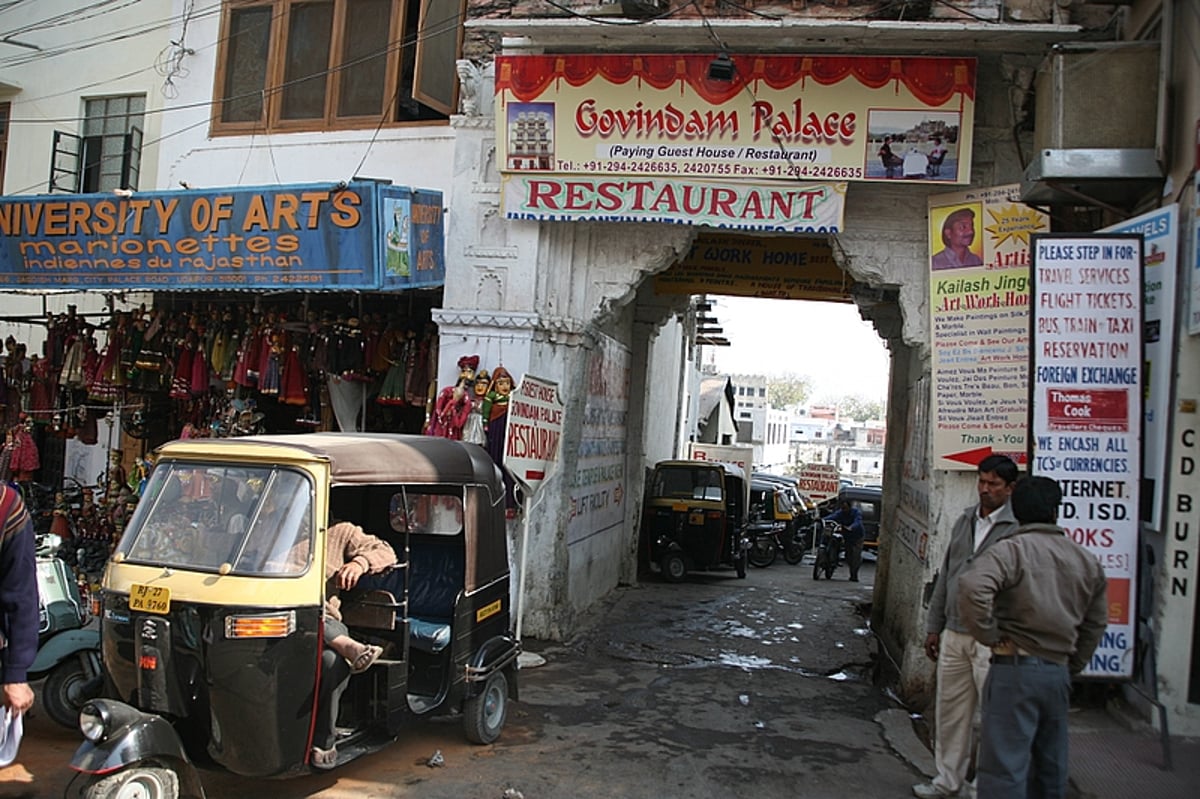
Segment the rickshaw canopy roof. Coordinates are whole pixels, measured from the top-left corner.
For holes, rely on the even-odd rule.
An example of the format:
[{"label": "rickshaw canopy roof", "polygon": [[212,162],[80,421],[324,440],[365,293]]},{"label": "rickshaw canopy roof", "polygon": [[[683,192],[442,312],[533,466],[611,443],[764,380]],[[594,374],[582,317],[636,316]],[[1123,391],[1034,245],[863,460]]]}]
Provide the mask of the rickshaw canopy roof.
[{"label": "rickshaw canopy roof", "polygon": [[158,450],[162,456],[202,457],[219,459],[262,456],[264,449],[278,449],[278,459],[327,461],[330,465],[332,484],[440,483],[486,484],[496,492],[503,490],[499,471],[485,450],[476,445],[437,437],[417,435],[319,432],[287,435],[265,435],[218,439],[192,439],[169,442]]}]

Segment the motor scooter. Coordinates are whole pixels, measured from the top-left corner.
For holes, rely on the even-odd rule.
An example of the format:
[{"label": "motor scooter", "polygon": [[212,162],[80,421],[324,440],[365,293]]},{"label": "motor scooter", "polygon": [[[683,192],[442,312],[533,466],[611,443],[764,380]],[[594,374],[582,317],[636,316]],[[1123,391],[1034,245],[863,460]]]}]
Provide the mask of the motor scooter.
[{"label": "motor scooter", "polygon": [[832,522],[824,522],[816,533],[817,541],[814,552],[813,579],[819,579],[822,571],[827,579],[831,579],[835,570],[840,563],[840,555],[844,544],[846,528],[839,524]]},{"label": "motor scooter", "polygon": [[69,568],[62,560],[54,557],[38,557],[36,565],[39,596],[39,642],[37,654],[28,674],[29,682],[44,680],[41,690],[43,705],[51,719],[64,727],[77,728],[79,711],[87,700],[99,696],[102,686],[100,651],[101,645],[99,627],[88,625],[90,615]]}]

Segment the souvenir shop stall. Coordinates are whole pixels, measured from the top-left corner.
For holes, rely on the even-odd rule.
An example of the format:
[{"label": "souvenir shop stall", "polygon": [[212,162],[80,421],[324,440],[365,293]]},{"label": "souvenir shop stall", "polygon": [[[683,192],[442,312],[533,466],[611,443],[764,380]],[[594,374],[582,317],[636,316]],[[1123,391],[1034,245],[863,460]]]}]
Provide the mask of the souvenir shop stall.
[{"label": "souvenir shop stall", "polygon": [[[37,348],[8,335],[0,407],[6,434],[0,458],[0,478],[20,485],[28,500],[39,532],[61,536],[60,554],[89,582],[96,580],[137,499],[154,448],[169,439],[330,430],[418,433],[428,430],[436,401],[437,331],[430,314],[440,303],[444,272],[441,194],[370,182],[347,185],[150,193],[133,199],[96,195],[0,198],[0,289],[80,289],[106,296],[105,313],[63,312],[0,318],[8,329],[44,329],[44,343]],[[72,440],[109,449],[103,473],[81,479],[67,475],[66,443]]]}]

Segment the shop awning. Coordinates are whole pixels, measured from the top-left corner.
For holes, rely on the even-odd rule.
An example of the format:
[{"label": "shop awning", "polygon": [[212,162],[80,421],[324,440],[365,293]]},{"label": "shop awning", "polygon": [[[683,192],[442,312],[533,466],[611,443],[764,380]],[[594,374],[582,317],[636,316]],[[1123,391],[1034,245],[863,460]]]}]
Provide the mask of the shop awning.
[{"label": "shop awning", "polygon": [[441,192],[356,180],[348,184],[300,184],[283,186],[100,194],[15,196],[0,198],[0,289],[147,290],[153,291],[312,290],[394,291],[441,286],[445,278],[443,202]]}]

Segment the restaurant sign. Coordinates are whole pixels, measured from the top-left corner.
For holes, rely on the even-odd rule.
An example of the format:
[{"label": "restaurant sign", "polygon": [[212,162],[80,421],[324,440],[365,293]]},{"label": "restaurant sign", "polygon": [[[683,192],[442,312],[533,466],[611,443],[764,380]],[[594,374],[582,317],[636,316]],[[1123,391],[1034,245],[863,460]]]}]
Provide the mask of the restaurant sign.
[{"label": "restaurant sign", "polygon": [[511,174],[502,176],[502,193],[505,216],[510,219],[575,221],[654,222],[697,225],[736,230],[817,233],[836,233],[843,229],[846,183],[773,184],[725,183],[669,178],[610,178],[561,174],[521,175]]},{"label": "restaurant sign", "polygon": [[201,190],[139,192],[126,196],[103,194],[15,196],[0,199],[0,288],[29,289],[217,290],[268,289],[388,291],[441,285],[445,279],[442,193],[369,182]]},{"label": "restaurant sign", "polygon": [[747,181],[846,181],[904,180],[961,185],[969,183],[975,90],[976,60],[969,58],[887,56],[733,55],[731,80],[709,78],[712,56],[704,54],[560,54],[498,56],[496,62],[497,143],[501,171]]}]

